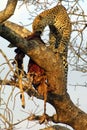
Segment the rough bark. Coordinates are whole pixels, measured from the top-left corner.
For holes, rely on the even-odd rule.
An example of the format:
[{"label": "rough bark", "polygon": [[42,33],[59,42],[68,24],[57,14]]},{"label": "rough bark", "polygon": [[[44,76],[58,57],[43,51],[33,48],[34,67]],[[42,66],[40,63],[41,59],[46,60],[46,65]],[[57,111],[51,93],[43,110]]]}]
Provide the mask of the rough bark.
[{"label": "rough bark", "polygon": [[[79,108],[74,105],[69,96],[67,92],[66,85],[65,87],[64,79],[63,75],[64,75],[63,67],[61,63],[61,59],[59,55],[56,57],[54,53],[49,49],[43,45],[41,40],[37,38],[36,38],[32,40],[28,41],[10,29],[10,27],[8,28],[6,24],[4,24],[0,26],[0,35],[4,38],[11,42],[13,45],[18,47],[34,60],[36,63],[44,69],[45,69],[46,73],[48,77],[49,85],[50,90],[53,90],[48,93],[48,102],[53,105],[56,110],[56,115],[52,115],[54,116],[47,118],[50,120],[51,120],[56,123],[64,123],[69,125],[76,130],[87,130],[87,114],[79,109]],[[28,91],[27,92],[29,95]],[[19,27],[20,29],[20,26]]]},{"label": "rough bark", "polygon": [[25,37],[26,37],[31,34],[31,32],[22,26],[17,24],[10,21],[5,21],[4,24],[5,26],[11,29],[11,30],[16,32],[16,34],[17,34],[24,38]]}]

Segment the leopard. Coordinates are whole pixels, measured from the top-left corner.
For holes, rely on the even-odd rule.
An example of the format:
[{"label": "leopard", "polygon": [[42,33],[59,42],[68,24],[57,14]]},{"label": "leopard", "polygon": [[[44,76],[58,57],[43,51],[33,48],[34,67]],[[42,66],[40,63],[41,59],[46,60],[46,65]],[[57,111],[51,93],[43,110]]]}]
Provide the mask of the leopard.
[{"label": "leopard", "polygon": [[70,18],[65,7],[61,4],[57,5],[50,9],[48,9],[42,12],[36,16],[33,22],[32,27],[33,31],[33,35],[36,36],[40,37],[42,34],[46,26],[48,26],[50,31],[49,32],[49,42],[50,46],[49,47],[56,55],[59,54],[62,60],[63,65],[64,67],[65,77],[65,81],[66,85],[67,83],[68,66],[67,58],[68,50],[68,44],[69,42],[72,29],[72,26]]},{"label": "leopard", "polygon": [[[55,55],[57,58],[57,55],[60,56],[61,60],[62,60],[62,64],[65,76],[64,81],[65,79],[65,85],[67,85],[68,66],[67,58],[68,54],[68,46],[70,38],[72,27],[72,26],[69,16],[65,7],[61,4],[57,4],[57,5],[50,9],[48,9],[42,12],[36,16],[32,24],[32,28],[33,32],[32,33],[27,39],[29,40],[36,37],[40,38],[40,40],[44,41],[41,38],[42,33],[43,33],[46,26],[50,27],[49,28],[49,44],[48,49],[50,49]],[[44,91],[43,89],[45,97],[44,98],[44,115],[42,117],[44,118],[40,121],[43,122],[45,120],[46,116],[46,107],[47,95],[46,97],[48,90],[46,86],[46,88]],[[43,82],[44,83],[38,86],[43,88],[44,85],[47,86],[46,84],[47,83]],[[43,41],[42,43],[44,43]],[[40,90],[42,91],[42,89]]]}]

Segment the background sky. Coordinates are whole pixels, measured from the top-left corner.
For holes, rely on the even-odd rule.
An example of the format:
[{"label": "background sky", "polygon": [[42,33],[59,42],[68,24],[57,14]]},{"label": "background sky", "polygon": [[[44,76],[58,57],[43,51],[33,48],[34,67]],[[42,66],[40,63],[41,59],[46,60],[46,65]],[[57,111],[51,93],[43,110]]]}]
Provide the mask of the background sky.
[{"label": "background sky", "polygon": [[[11,98],[8,107],[14,112],[13,119],[14,117],[14,122],[18,122],[17,121],[25,118],[29,115],[28,114],[34,113],[39,114],[43,113],[43,101],[39,100],[35,98],[31,98],[26,95],[28,94],[25,94],[26,100],[26,108],[24,109],[22,109],[21,104],[20,97],[18,89],[15,89],[13,94],[12,99]],[[67,90],[72,100],[75,104],[79,105],[79,109],[80,108],[86,112],[87,112],[87,99],[86,101],[87,93],[87,88],[85,87],[76,87],[71,85],[75,84],[83,84],[87,81],[87,77],[86,74],[82,74],[84,73],[74,71],[70,68],[69,67],[68,82],[68,90]],[[27,10],[25,5],[24,5],[19,8],[20,3],[18,3],[18,5],[13,16],[8,20],[10,20],[21,25],[28,25],[33,21],[29,19],[29,11]],[[20,125],[15,126],[21,130],[25,130],[23,129],[29,130],[27,129],[34,130],[40,130],[38,129],[44,127],[44,125],[39,125],[37,121],[35,122],[29,122],[25,121]],[[13,50],[15,49],[13,48],[11,49],[7,47],[9,43],[7,41],[0,37],[0,49],[2,49],[9,59],[13,59],[15,54]],[[8,87],[7,87],[1,92],[3,92],[1,96],[4,100],[4,102],[7,102],[12,91],[12,88]],[[4,78],[8,69],[6,65],[5,65],[1,67],[0,66],[0,70],[1,72],[2,68],[4,69],[0,75],[0,77]],[[55,113],[55,111],[53,107],[51,105],[47,104],[47,113],[49,113],[51,115]],[[0,1],[0,11],[5,8],[7,0],[2,0],[4,1]],[[87,6],[87,1],[82,1],[81,4],[83,7],[87,15],[87,11],[86,4]],[[1,65],[5,61],[1,54],[0,55],[0,63]],[[28,56],[24,60],[25,65],[25,69],[27,69]],[[4,112],[3,108],[4,106],[0,108],[0,113],[2,113]],[[26,28],[30,29],[28,30],[32,30],[32,26],[30,25],[31,26],[26,26]],[[32,11],[33,7],[33,6],[28,9],[31,11]],[[50,125],[52,125],[51,121],[49,124]]]}]

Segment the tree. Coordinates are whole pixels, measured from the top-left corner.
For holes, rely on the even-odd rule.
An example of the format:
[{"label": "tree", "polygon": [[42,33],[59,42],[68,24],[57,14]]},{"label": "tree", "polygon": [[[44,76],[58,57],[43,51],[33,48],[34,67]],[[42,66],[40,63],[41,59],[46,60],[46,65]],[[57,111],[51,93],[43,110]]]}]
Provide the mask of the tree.
[{"label": "tree", "polygon": [[[6,9],[0,12],[0,36],[11,42],[12,45],[19,48],[23,51],[23,53],[32,58],[35,63],[45,70],[46,74],[48,80],[50,85],[48,86],[53,90],[47,93],[46,94],[47,98],[47,102],[48,102],[52,105],[53,105],[56,110],[56,114],[52,116],[45,115],[47,117],[41,116],[32,115],[26,119],[29,120],[39,120],[41,124],[44,120],[44,118],[48,119],[47,120],[47,121],[51,121],[55,123],[62,123],[70,125],[73,129],[78,130],[87,129],[87,117],[86,113],[81,110],[72,102],[68,93],[67,92],[67,88],[64,81],[64,71],[61,59],[59,55],[58,55],[57,59],[55,56],[53,52],[48,49],[45,45],[43,45],[41,40],[36,38],[29,40],[28,40],[24,37],[26,37],[31,34],[31,32],[22,26],[18,25],[7,20],[13,13],[17,4],[17,0],[8,0],[7,4]],[[67,7],[70,17],[74,19],[74,18],[76,19],[72,21],[73,28],[71,37],[71,41],[69,45],[70,57],[69,57],[71,61],[70,63],[73,68],[74,64],[74,68],[78,69],[80,71],[86,72],[85,63],[86,65],[86,47],[83,42],[84,30],[85,30],[87,26],[86,21],[87,16],[86,16],[84,11],[80,5],[78,1],[69,1],[67,2],[63,0],[64,1],[59,1],[65,4],[66,2]],[[23,69],[21,75],[15,72],[12,66],[7,58],[4,54],[2,50],[0,50],[0,51],[5,58],[9,67],[10,67],[10,71],[13,72],[14,76],[16,75],[16,80],[10,79],[12,80],[0,80],[1,88],[2,90],[3,85],[12,85],[16,87],[20,88],[21,92],[22,103],[24,103],[24,91],[29,95],[33,95],[41,99],[43,99],[43,94],[41,95],[32,87],[31,82],[32,78],[28,80],[27,76],[24,80],[22,77],[25,76]],[[33,4],[36,6],[40,5],[40,7],[44,7],[47,8],[48,4],[49,1],[44,1],[44,6],[42,6],[42,2],[40,0],[38,1],[34,1],[32,0],[28,3]],[[5,115],[0,114],[1,118],[1,120],[5,125],[4,121],[9,127],[9,129],[12,129],[14,124],[10,123]],[[82,40],[77,44],[76,40],[79,38]],[[53,126],[53,129],[58,129],[59,126]],[[72,36],[74,31],[76,31],[74,38]],[[27,1],[22,1],[28,5]],[[61,127],[60,129],[67,129],[69,128],[65,128]],[[2,104],[2,97],[0,97],[1,99],[1,106]],[[72,65],[72,61],[76,62]],[[23,55],[22,60],[24,56],[25,55]],[[55,63],[55,67],[53,67],[54,65]],[[43,54],[43,59],[42,57]],[[45,63],[44,61],[45,58]],[[50,129],[52,128],[47,128]]]}]

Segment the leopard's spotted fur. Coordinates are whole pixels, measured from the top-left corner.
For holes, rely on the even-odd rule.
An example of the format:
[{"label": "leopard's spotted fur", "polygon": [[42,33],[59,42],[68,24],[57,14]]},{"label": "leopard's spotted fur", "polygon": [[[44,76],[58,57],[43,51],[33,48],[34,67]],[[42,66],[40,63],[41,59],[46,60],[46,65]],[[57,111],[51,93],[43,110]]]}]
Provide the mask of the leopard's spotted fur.
[{"label": "leopard's spotted fur", "polygon": [[46,26],[49,26],[50,31],[49,38],[50,47],[49,48],[56,53],[59,53],[63,61],[64,68],[65,74],[66,84],[67,82],[67,74],[68,70],[67,57],[68,45],[70,37],[71,31],[71,24],[70,19],[67,13],[67,11],[63,5],[56,5],[56,6],[50,9],[44,11],[38,15],[36,17],[33,22],[33,27],[32,25],[33,31],[34,33],[38,33],[38,31],[40,35],[41,34]]}]

